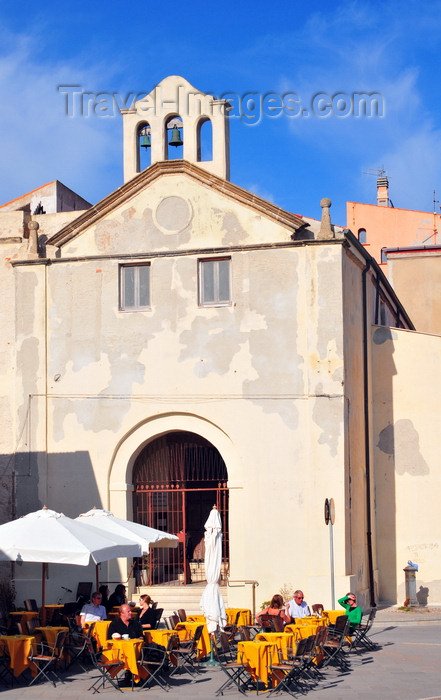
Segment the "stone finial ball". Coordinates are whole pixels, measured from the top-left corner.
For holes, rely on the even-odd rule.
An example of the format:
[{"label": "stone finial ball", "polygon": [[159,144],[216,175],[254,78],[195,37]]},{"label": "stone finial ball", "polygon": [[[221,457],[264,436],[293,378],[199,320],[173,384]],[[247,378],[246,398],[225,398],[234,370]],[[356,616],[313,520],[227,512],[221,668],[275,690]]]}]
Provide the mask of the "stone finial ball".
[{"label": "stone finial ball", "polygon": [[37,221],[33,221],[33,220],[28,223],[28,228],[31,230],[38,230],[39,228],[39,224]]},{"label": "stone finial ball", "polygon": [[331,207],[332,203],[330,199],[328,198],[324,198],[320,200],[320,205],[322,208],[327,207]]}]

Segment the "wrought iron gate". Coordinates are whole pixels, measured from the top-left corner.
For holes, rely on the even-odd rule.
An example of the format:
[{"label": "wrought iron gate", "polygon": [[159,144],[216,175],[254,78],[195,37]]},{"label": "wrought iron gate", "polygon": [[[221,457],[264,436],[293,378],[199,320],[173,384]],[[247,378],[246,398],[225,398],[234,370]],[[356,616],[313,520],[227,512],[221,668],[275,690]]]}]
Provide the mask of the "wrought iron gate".
[{"label": "wrought iron gate", "polygon": [[176,549],[152,549],[144,561],[138,559],[136,568],[138,584],[142,582],[146,585],[169,584],[186,584],[205,579],[204,568],[204,524],[213,505],[219,509],[223,526],[223,549],[221,577],[225,579],[228,574],[229,544],[228,531],[228,495],[226,466],[218,451],[207,441],[196,434],[182,431],[167,434],[155,440],[144,448],[136,460],[133,472],[134,494],[134,521],[178,535],[180,543]]}]

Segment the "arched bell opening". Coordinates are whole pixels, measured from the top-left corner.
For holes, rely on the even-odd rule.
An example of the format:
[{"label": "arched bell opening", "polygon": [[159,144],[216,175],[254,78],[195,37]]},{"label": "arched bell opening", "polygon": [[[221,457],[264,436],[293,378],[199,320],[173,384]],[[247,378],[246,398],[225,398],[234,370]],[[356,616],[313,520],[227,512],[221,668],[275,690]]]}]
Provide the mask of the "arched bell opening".
[{"label": "arched bell opening", "polygon": [[166,160],[181,159],[183,158],[184,131],[182,120],[179,115],[173,115],[168,117],[165,124],[165,147],[164,151],[166,155]]},{"label": "arched bell opening", "polygon": [[221,516],[223,531],[223,543],[221,579],[225,581],[228,574],[229,558],[227,468],[219,452],[209,441],[194,433],[183,431],[168,432],[148,443],[137,457],[133,469],[134,498],[133,505],[133,521],[178,535],[180,543],[176,549],[152,549],[144,561],[138,560],[135,568],[138,585],[142,582],[147,585],[169,584],[184,585],[205,580],[204,561],[204,526],[213,505],[217,507]]},{"label": "arched bell opening", "polygon": [[200,120],[199,121],[196,128],[197,150],[197,162],[212,161],[213,159],[213,134],[212,123],[210,119],[207,117]]},{"label": "arched bell opening", "polygon": [[151,157],[152,135],[150,126],[148,122],[144,122],[138,126],[137,133],[137,170],[139,173],[151,165]]}]

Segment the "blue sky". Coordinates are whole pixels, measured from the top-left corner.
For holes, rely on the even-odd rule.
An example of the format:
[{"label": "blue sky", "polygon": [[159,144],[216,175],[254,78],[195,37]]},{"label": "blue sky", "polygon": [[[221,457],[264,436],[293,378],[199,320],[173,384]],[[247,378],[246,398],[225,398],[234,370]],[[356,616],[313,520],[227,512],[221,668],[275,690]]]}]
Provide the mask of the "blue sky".
[{"label": "blue sky", "polygon": [[[5,202],[56,178],[94,203],[122,184],[122,126],[120,114],[104,118],[95,115],[68,117],[65,112],[65,99],[56,86],[74,84],[89,92],[148,92],[167,75],[182,75],[199,90],[218,95],[256,93],[296,94],[310,116],[264,116],[253,126],[236,116],[231,119],[231,180],[286,209],[307,216],[320,218],[320,198],[331,197],[333,222],[345,225],[345,201],[376,202],[375,176],[364,174],[367,170],[384,167],[390,177],[390,194],[395,206],[432,211],[434,188],[441,201],[441,100],[438,80],[441,50],[441,2],[333,2],[312,0],[309,4],[282,0],[245,2],[189,0],[185,3],[108,2],[2,0],[0,7],[0,82],[2,99],[0,109],[0,202]],[[349,113],[353,93],[380,93],[384,116],[366,118],[332,113],[325,117],[312,113],[311,102],[316,94],[347,96]]]}]

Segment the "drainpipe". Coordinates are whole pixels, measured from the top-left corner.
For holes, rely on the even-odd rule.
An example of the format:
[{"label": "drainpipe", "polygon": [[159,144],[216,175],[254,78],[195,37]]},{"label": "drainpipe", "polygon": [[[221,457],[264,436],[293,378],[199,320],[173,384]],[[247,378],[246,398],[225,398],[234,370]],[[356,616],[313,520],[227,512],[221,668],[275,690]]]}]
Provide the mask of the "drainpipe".
[{"label": "drainpipe", "polygon": [[368,325],[367,321],[368,317],[367,302],[367,273],[372,265],[368,259],[363,270],[362,275],[363,320],[363,348],[364,390],[364,416],[365,438],[365,459],[366,481],[366,503],[367,547],[368,569],[370,601],[370,607],[376,607],[375,596],[372,543],[371,493],[371,480],[370,447],[369,414],[368,347]]}]

